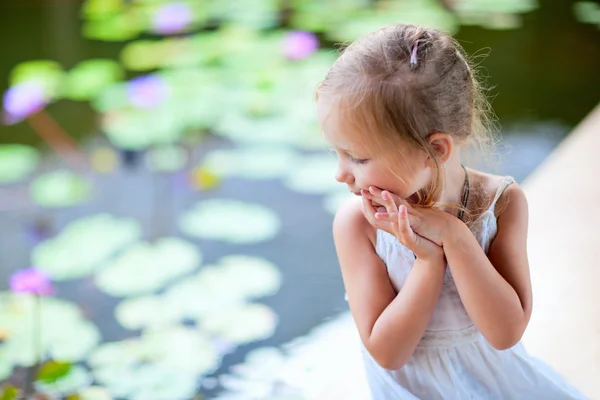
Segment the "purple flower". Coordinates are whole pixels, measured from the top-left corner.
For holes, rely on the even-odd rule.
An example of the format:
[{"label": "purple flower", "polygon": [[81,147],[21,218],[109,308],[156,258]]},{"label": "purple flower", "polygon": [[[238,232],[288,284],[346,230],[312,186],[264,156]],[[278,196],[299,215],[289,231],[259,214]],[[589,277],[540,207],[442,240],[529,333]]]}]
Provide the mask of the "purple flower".
[{"label": "purple flower", "polygon": [[313,33],[304,31],[289,31],[284,41],[284,54],[287,59],[294,60],[298,60],[303,59],[309,56],[319,48],[319,42],[317,38]]},{"label": "purple flower", "polygon": [[5,113],[5,122],[8,124],[13,124],[18,122],[41,109],[49,102],[42,85],[33,81],[16,84],[5,92],[3,101]]},{"label": "purple flower", "polygon": [[159,8],[153,18],[153,30],[158,33],[163,34],[171,34],[179,32],[188,26],[193,20],[193,14],[190,8],[185,3],[170,3],[172,4],[167,4]]},{"label": "purple flower", "polygon": [[31,268],[20,270],[13,274],[10,279],[10,287],[13,292],[18,293],[32,293],[38,295],[51,295],[54,291],[49,277],[44,272],[32,267]]},{"label": "purple flower", "polygon": [[158,106],[165,100],[167,93],[167,88],[165,82],[159,77],[150,75],[148,76],[143,76],[135,78],[129,82],[128,87],[129,100],[134,105],[141,108],[152,108]]}]

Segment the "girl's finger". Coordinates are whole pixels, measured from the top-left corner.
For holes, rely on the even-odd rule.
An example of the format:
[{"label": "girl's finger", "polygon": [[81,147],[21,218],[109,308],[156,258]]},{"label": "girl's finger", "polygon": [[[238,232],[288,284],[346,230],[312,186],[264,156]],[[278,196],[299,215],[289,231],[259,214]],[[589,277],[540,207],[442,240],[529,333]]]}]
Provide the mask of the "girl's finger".
[{"label": "girl's finger", "polygon": [[375,186],[369,186],[369,192],[375,196],[381,197],[382,192],[383,190]]},{"label": "girl's finger", "polygon": [[[398,220],[398,213],[396,212],[392,213],[382,212],[376,211],[378,212],[375,212],[374,216],[377,220],[391,222],[397,222]],[[420,222],[420,218],[412,215],[408,213],[408,220],[411,227],[416,225]]]},{"label": "girl's finger", "polygon": [[385,207],[386,208],[388,213],[392,213],[396,211],[397,207],[395,202],[390,192],[385,190],[381,193],[381,196]]},{"label": "girl's finger", "polygon": [[401,205],[398,210],[398,220],[397,218],[398,226],[398,232],[401,239],[404,244],[408,247],[412,247],[415,243],[415,235],[413,231],[410,226],[406,206]]}]

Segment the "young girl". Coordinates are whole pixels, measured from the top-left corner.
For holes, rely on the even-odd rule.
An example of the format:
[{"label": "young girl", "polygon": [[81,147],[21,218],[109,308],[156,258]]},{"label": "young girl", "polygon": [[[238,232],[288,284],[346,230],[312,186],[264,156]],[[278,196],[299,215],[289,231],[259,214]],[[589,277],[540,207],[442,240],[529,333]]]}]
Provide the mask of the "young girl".
[{"label": "young girl", "polygon": [[395,25],[379,30],[352,44],[344,51],[317,89],[317,110],[324,134],[340,158],[336,178],[361,199],[344,204],[337,214],[333,226],[335,243],[350,307],[362,341],[366,371],[373,400],[390,399],[458,400],[471,399],[582,399],[582,395],[545,364],[527,354],[519,342],[531,315],[532,297],[526,246],[528,213],[525,195],[511,177],[499,177],[463,167],[459,154],[462,146],[473,139],[486,142],[486,104],[462,49],[451,37],[436,30],[409,25]]}]

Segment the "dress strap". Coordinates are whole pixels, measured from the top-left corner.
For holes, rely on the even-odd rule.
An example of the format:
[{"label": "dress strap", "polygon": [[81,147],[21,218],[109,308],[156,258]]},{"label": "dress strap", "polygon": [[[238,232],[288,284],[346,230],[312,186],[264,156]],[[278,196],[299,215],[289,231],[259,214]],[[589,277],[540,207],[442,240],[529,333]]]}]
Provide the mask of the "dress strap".
[{"label": "dress strap", "polygon": [[511,184],[515,182],[515,179],[511,176],[505,176],[502,183],[500,185],[497,190],[494,198],[489,208],[490,210],[494,210],[496,204],[499,199],[507,187],[511,185]]}]

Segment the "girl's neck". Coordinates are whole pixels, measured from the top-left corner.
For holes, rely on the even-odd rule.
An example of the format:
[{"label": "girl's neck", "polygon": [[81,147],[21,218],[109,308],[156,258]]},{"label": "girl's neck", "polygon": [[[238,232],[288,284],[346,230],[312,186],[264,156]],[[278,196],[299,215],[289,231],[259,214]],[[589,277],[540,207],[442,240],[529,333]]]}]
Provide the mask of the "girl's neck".
[{"label": "girl's neck", "polygon": [[[442,191],[440,195],[439,202],[443,204],[457,205],[461,205],[463,200],[465,181],[465,169],[463,169],[458,152],[455,152],[443,166],[444,184]],[[456,209],[452,207],[446,210],[449,211]]]}]

